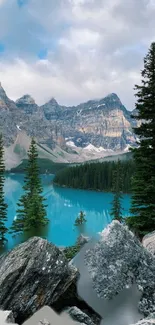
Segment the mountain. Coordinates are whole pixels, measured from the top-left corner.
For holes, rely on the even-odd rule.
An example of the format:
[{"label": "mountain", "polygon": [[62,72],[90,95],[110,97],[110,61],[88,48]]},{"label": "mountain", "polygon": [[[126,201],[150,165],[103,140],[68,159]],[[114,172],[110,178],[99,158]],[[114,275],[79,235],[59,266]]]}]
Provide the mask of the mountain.
[{"label": "mountain", "polygon": [[117,95],[113,93],[99,100],[91,100],[85,103],[70,107],[59,105],[54,97],[50,101],[39,107],[31,96],[27,94],[23,96],[14,102],[8,98],[0,83],[0,130],[4,136],[6,166],[8,169],[16,166],[20,164],[22,160],[26,158],[26,154],[32,135],[36,138],[40,157],[48,159],[57,162],[70,163],[98,159],[111,155],[117,155],[128,151],[130,146],[135,146],[135,136],[131,128],[136,125],[135,120],[131,118],[131,113],[123,105]]},{"label": "mountain", "polygon": [[32,114],[38,111],[38,107],[34,100],[30,95],[26,94],[16,101],[16,103],[15,103],[18,108],[22,110],[26,113],[28,114]]}]

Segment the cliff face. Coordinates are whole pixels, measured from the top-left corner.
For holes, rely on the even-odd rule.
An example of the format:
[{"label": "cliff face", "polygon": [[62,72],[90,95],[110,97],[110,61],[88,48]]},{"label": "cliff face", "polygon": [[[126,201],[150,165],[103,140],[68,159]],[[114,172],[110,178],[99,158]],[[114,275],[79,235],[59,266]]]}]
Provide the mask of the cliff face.
[{"label": "cliff face", "polygon": [[20,137],[22,132],[29,137],[35,136],[39,145],[47,147],[45,148],[52,151],[63,150],[60,156],[64,156],[64,161],[77,161],[77,157],[82,161],[90,159],[100,158],[110,153],[113,154],[127,151],[130,146],[135,146],[135,136],[131,128],[137,124],[130,116],[131,112],[127,111],[116,94],[113,93],[102,99],[98,100],[92,100],[77,106],[69,107],[59,105],[54,98],[44,105],[40,107],[36,104],[33,98],[29,95],[25,95],[15,102],[9,99],[0,84],[0,129],[3,133],[4,137],[5,146],[8,147],[16,143]]},{"label": "cliff face", "polygon": [[111,94],[106,97],[100,100],[96,101],[89,101],[85,103],[79,105],[75,107],[65,107],[59,106],[57,102],[54,99],[49,102],[41,107],[43,111],[46,118],[52,122],[55,121],[57,126],[57,129],[65,139],[68,146],[75,146],[84,148],[91,144],[97,148],[102,147],[106,150],[109,149],[116,151],[119,150],[123,150],[129,145],[133,145],[135,141],[135,138],[132,131],[132,126],[134,125],[134,121],[131,119],[130,114],[122,104],[120,100],[116,94]]}]

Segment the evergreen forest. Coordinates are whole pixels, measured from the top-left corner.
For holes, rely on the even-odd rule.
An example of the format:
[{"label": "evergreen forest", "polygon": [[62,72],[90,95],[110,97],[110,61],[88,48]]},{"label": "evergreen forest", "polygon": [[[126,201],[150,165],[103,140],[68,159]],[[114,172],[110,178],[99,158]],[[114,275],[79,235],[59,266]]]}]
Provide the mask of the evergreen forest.
[{"label": "evergreen forest", "polygon": [[124,193],[130,193],[131,191],[132,175],[133,177],[135,165],[133,159],[126,161],[116,161],[97,163],[88,163],[72,167],[66,168],[58,172],[55,177],[53,182],[57,185],[74,188],[85,189],[95,190],[102,191],[113,191],[113,177],[114,173],[117,169],[119,163],[122,182],[121,183],[121,191]]}]

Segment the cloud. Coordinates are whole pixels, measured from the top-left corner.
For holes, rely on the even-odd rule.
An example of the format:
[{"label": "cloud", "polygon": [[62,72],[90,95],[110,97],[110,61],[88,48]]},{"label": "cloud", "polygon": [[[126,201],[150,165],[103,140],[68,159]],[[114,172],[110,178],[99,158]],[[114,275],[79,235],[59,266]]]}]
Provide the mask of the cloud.
[{"label": "cloud", "polygon": [[2,3],[3,5],[6,0],[0,0],[0,5],[1,7]]},{"label": "cloud", "polygon": [[46,0],[46,7],[43,0],[22,1],[21,5],[13,0],[2,0],[0,15],[0,42],[5,47],[5,52],[0,63],[0,79],[9,96],[14,99],[26,93],[31,93],[39,104],[54,96],[62,104],[72,105],[86,100],[104,96],[111,92],[116,92],[128,109],[132,109],[134,105],[134,84],[140,81],[140,71],[143,65],[143,59],[154,36],[155,22],[154,18],[155,12],[154,1],[150,0],[107,0]]}]

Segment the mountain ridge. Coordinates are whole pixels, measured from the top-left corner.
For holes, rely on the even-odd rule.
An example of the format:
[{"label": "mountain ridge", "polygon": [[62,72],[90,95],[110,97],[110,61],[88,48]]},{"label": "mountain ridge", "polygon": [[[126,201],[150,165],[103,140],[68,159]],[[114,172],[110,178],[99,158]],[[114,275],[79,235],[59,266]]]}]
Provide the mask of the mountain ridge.
[{"label": "mountain ridge", "polygon": [[131,116],[132,112],[128,111],[122,103],[119,97],[114,93],[109,94],[105,97],[95,100],[89,100],[76,106],[67,106],[59,105],[54,96],[46,103],[40,106],[36,104],[35,100],[29,94],[25,94],[14,102],[8,98],[4,89],[0,86],[0,130],[3,134],[5,147],[7,153],[11,151],[17,157],[18,162],[25,158],[25,153],[27,149],[27,144],[33,135],[36,139],[39,150],[44,151],[45,158],[49,157],[49,151],[51,156],[51,160],[57,162],[70,163],[103,158],[108,155],[113,154],[119,154],[125,152],[131,146],[135,146],[136,138],[132,129],[137,123]]}]

